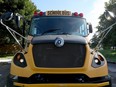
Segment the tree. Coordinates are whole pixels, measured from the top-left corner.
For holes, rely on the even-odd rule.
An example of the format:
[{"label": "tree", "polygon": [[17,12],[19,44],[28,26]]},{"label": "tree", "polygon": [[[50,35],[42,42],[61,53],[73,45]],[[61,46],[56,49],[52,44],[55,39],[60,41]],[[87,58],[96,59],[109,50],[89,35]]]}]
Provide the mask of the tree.
[{"label": "tree", "polygon": [[[14,13],[18,13],[22,15],[27,19],[31,19],[31,18],[33,14],[36,9],[36,5],[35,7],[34,2],[33,4],[31,0],[0,0],[0,16],[5,12],[9,11]],[[9,42],[12,42],[13,41],[14,43],[13,39],[9,33],[5,28],[6,27],[3,27],[0,23],[0,41],[1,45],[3,42],[3,44],[7,42],[6,41],[5,38],[8,37],[9,37],[11,41]],[[9,21],[11,22],[7,22],[8,26],[12,27],[14,29],[19,32],[21,32],[21,30],[18,30],[16,26],[15,24],[14,26],[14,20],[13,22]]]},{"label": "tree", "polygon": [[[102,32],[108,27],[114,23],[116,22],[116,20],[109,21],[107,20],[106,19],[104,15],[104,13],[98,18],[100,19],[99,24],[97,27],[98,31],[97,30],[98,35],[95,39],[95,37],[92,39],[93,41],[94,42],[101,39],[99,38],[103,38],[102,37],[101,31]],[[116,45],[116,24],[104,39],[103,39],[102,43],[103,47],[110,47]],[[106,10],[112,11],[116,16],[116,4],[112,4],[115,3],[116,3],[116,0],[112,0],[112,1],[107,2],[109,3],[105,3],[105,9],[108,9]]]}]

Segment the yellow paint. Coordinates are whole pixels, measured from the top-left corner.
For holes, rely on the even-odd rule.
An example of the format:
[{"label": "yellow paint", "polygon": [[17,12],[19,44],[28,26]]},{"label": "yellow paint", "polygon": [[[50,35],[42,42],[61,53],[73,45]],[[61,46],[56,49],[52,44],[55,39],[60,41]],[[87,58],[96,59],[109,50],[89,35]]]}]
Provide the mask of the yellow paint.
[{"label": "yellow paint", "polygon": [[104,76],[108,75],[107,64],[106,60],[105,62],[106,63],[102,66],[98,68],[94,68],[91,66],[93,57],[92,53],[91,55],[89,48],[90,49],[88,45],[86,45],[86,50],[87,48],[86,53],[87,51],[86,56],[85,60],[86,59],[83,67],[77,68],[48,68],[36,67],[34,63],[32,51],[32,45],[30,44],[28,51],[28,52],[29,53],[25,54],[25,58],[27,63],[27,67],[23,68],[16,66],[12,61],[11,66],[11,74],[14,75],[24,77],[29,77],[34,74],[38,73],[42,73],[57,74],[84,74],[91,78],[96,77]]},{"label": "yellow paint", "polygon": [[[12,61],[11,66],[11,70],[10,74],[17,76],[25,77],[29,77],[34,74],[40,73],[45,74],[45,73],[48,74],[84,74],[91,78],[105,76],[109,75],[108,74],[108,72],[107,63],[105,59],[105,64],[103,66],[96,68],[94,68],[91,66],[93,58],[95,53],[91,54],[91,49],[90,51],[89,45],[86,45],[86,56],[84,66],[79,68],[48,68],[36,67],[34,63],[32,51],[33,45],[30,44],[28,48],[28,53],[24,55],[27,63],[27,67],[23,68],[16,66]],[[46,84],[48,83],[44,84],[26,84],[18,83],[14,82],[15,87],[16,86],[25,87],[100,87],[104,86],[109,85],[109,82],[97,83],[77,83],[79,84],[72,83],[68,84],[67,82],[67,84],[59,83],[58,84],[52,83]]]},{"label": "yellow paint", "polygon": [[109,82],[100,83],[96,83],[92,84],[94,83],[84,84],[86,83],[82,84],[84,83],[80,84],[82,83],[76,84],[71,83],[73,84],[69,83],[71,84],[62,84],[64,83],[54,84],[55,83],[51,84],[26,84],[16,83],[15,81],[14,85],[16,86],[25,87],[100,87],[104,86],[109,85]]}]

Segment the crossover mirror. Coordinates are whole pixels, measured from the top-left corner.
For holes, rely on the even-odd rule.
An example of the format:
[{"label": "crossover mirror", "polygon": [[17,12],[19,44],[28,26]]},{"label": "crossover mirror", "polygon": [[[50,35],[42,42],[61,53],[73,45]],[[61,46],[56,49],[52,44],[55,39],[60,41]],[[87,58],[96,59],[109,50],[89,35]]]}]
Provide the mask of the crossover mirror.
[{"label": "crossover mirror", "polygon": [[105,10],[104,15],[107,20],[111,21],[115,19],[116,18],[113,12],[111,12],[107,10]]}]

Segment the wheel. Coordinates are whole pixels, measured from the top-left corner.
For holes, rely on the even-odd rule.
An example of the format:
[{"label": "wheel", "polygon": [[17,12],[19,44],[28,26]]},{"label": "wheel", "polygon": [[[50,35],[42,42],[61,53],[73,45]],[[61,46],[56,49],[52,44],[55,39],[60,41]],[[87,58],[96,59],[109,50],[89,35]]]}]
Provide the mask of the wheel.
[{"label": "wheel", "polygon": [[109,79],[109,85],[107,86],[104,87],[112,87],[112,83],[110,75],[109,77],[108,75]]},{"label": "wheel", "polygon": [[110,78],[109,85],[108,87],[112,87],[112,82]]},{"label": "wheel", "polygon": [[109,78],[109,87],[112,87],[112,83],[111,76],[109,76],[110,80]]}]

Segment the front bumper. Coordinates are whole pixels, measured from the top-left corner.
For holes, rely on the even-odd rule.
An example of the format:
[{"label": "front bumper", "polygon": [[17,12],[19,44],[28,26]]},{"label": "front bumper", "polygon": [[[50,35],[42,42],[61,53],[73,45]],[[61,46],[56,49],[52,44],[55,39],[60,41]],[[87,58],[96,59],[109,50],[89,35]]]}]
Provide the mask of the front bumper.
[{"label": "front bumper", "polygon": [[[30,78],[32,79],[27,78],[29,79],[25,78],[27,79],[21,77],[16,80],[13,81],[13,83],[14,87],[110,87],[111,83],[110,82],[111,80],[110,76],[99,77],[95,78],[91,78],[83,77],[85,79],[84,81],[79,79],[74,79],[72,74],[70,77],[68,74],[69,79],[67,78],[59,78],[58,79],[59,75],[56,79],[55,75],[52,77],[51,75],[47,77],[44,75],[45,76],[42,76],[47,78],[47,80],[45,78],[42,80],[35,80],[34,76],[32,77]],[[76,75],[73,76],[76,77]],[[47,81],[48,79],[50,81]],[[79,76],[78,78],[80,78]],[[41,79],[40,77],[39,79]],[[66,77],[67,75],[66,76],[64,75]],[[52,78],[49,78],[50,77]]]},{"label": "front bumper", "polygon": [[[29,78],[20,77],[13,79],[12,77],[13,85],[15,87],[111,87],[108,85],[111,85],[110,80],[111,82],[111,80],[110,76],[106,76],[94,78],[89,78],[85,76],[87,75],[57,75],[59,74],[55,75],[49,75],[40,74],[39,76],[41,75],[41,79],[40,77],[38,78],[40,79],[34,78],[38,76],[38,75],[39,74],[35,75]],[[74,78],[77,77],[76,79]]]},{"label": "front bumper", "polygon": [[97,83],[81,84],[83,83],[76,84],[74,83],[70,84],[72,83],[68,84],[69,83],[65,84],[61,83],[60,85],[60,83],[56,84],[25,84],[14,82],[14,87],[104,87],[109,85],[109,82]]}]

